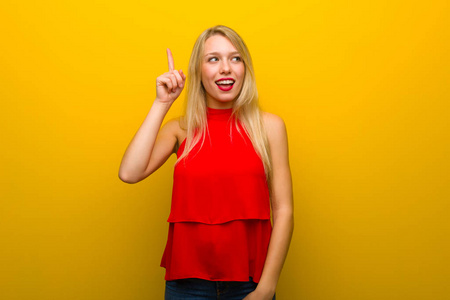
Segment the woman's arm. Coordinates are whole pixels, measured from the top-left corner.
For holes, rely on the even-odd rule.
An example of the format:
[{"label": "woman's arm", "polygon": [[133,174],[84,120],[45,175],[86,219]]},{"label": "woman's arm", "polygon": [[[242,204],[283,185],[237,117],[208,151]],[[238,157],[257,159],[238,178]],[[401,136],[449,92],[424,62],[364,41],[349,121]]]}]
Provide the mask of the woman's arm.
[{"label": "woman's arm", "polygon": [[175,127],[175,120],[168,122],[160,129],[163,120],[171,105],[165,105],[160,103],[155,100],[147,116],[137,132],[128,146],[122,159],[119,171],[119,178],[123,181],[129,183],[136,183],[146,178],[160,167],[168,158],[173,151],[177,141]]},{"label": "woman's arm", "polygon": [[123,181],[129,183],[135,183],[147,177],[161,166],[167,159],[174,150],[175,145],[177,141],[177,128],[179,132],[179,126],[177,121],[170,121],[160,130],[163,119],[174,101],[178,98],[184,87],[186,77],[180,69],[180,71],[174,70],[174,65],[172,55],[168,48],[167,53],[169,64],[169,72],[165,73],[157,78],[156,82],[157,92],[157,96],[147,116],[137,132],[128,146],[122,159],[119,171],[119,178]]},{"label": "woman's arm", "polygon": [[273,174],[272,179],[272,193],[271,197],[273,221],[273,229],[261,278],[255,291],[248,295],[244,300],[257,299],[272,299],[274,294],[281,271],[287,255],[293,232],[294,223],[293,212],[293,199],[291,174],[289,164],[287,135],[285,125],[282,119],[276,115],[265,113],[264,115],[265,125],[267,132],[271,154]]}]

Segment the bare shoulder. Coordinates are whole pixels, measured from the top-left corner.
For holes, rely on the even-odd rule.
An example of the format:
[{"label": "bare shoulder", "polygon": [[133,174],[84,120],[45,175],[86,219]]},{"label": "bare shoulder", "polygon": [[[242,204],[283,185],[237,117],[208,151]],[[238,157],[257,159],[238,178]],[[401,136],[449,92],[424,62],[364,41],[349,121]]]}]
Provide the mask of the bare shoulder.
[{"label": "bare shoulder", "polygon": [[180,125],[179,120],[180,122],[180,117],[176,118],[174,118],[169,120],[164,124],[162,128],[163,128],[168,131],[176,132],[176,131],[180,130]]},{"label": "bare shoulder", "polygon": [[264,126],[266,130],[269,141],[279,140],[282,137],[286,135],[286,128],[284,120],[279,116],[268,112],[262,112],[263,122],[264,122]]},{"label": "bare shoulder", "polygon": [[181,121],[181,117],[177,117],[169,120],[163,125],[161,129],[164,129],[164,131],[171,132],[175,134],[180,133],[182,130],[180,123]]},{"label": "bare shoulder", "polygon": [[165,123],[161,129],[161,133],[169,135],[175,137],[177,141],[177,147],[175,148],[179,148],[178,147],[186,137],[187,134],[185,129],[183,129],[182,122],[182,117],[179,117],[171,119]]}]

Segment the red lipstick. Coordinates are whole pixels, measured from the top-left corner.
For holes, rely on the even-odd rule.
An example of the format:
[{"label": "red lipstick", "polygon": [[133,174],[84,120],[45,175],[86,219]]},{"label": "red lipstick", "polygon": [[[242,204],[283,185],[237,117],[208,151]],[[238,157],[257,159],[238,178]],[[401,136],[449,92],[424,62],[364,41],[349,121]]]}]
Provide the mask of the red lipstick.
[{"label": "red lipstick", "polygon": [[[235,82],[236,81],[232,78],[222,78],[218,80],[217,79],[216,83],[219,89],[223,91],[228,91],[232,89]],[[227,80],[232,81],[232,83],[226,84],[218,84],[218,82],[223,81],[224,81]]]}]

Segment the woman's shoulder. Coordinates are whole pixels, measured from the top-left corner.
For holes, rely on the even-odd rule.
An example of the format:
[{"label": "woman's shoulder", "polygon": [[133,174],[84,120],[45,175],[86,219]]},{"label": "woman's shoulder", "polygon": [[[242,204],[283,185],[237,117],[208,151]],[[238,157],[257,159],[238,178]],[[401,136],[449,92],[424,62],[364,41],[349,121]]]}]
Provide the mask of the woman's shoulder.
[{"label": "woman's shoulder", "polygon": [[164,130],[168,132],[177,138],[177,141],[178,147],[186,137],[187,133],[183,125],[183,118],[181,117],[176,117],[178,118],[169,119],[164,126]]},{"label": "woman's shoulder", "polygon": [[272,157],[272,162],[278,161],[278,163],[280,158],[287,157],[288,149],[288,140],[286,127],[283,119],[277,115],[265,112],[263,112],[263,120],[266,133]]},{"label": "woman's shoulder", "polygon": [[265,129],[266,129],[269,139],[271,135],[276,134],[281,134],[286,131],[285,123],[283,119],[279,116],[275,114],[264,111],[262,111],[262,117]]},{"label": "woman's shoulder", "polygon": [[180,117],[173,118],[167,121],[164,126],[165,126],[175,131],[186,131],[185,127],[185,120],[182,116],[178,116]]}]

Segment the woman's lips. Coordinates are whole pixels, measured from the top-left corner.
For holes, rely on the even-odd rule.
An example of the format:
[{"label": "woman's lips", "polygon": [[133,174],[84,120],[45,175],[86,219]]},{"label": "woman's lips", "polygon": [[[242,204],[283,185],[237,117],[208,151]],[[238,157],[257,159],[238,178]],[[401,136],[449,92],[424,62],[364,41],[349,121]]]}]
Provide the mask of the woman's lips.
[{"label": "woman's lips", "polygon": [[235,82],[236,81],[232,78],[221,78],[215,82],[220,90],[224,91],[228,91],[232,89]]},{"label": "woman's lips", "polygon": [[234,84],[233,82],[233,84],[225,85],[221,85],[217,84],[218,88],[223,91],[228,91],[232,89]]}]

